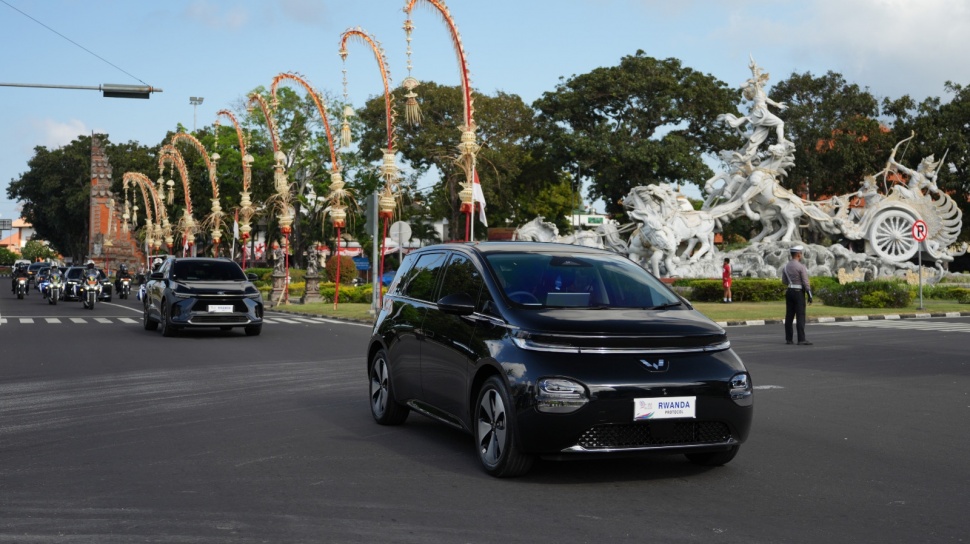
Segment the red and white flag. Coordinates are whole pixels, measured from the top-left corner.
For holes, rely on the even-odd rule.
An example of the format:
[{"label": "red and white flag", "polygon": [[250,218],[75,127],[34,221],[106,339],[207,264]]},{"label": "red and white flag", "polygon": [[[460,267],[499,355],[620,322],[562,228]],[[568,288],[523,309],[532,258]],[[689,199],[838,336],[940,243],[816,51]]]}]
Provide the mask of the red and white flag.
[{"label": "red and white flag", "polygon": [[477,170],[474,171],[473,186],[473,205],[478,202],[479,206],[477,207],[478,213],[478,219],[483,225],[487,226],[487,223],[485,213],[485,209],[486,203]]}]

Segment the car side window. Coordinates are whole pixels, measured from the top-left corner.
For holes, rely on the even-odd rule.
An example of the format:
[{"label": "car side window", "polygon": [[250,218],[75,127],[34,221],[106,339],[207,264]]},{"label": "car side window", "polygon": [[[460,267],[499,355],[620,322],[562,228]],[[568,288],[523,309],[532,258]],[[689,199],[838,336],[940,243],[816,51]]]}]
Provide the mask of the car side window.
[{"label": "car side window", "polygon": [[444,253],[428,253],[420,256],[414,266],[410,269],[402,280],[399,291],[403,296],[425,301],[432,301],[438,272],[444,262]]},{"label": "car side window", "polygon": [[445,269],[438,298],[458,293],[466,293],[476,304],[476,309],[480,311],[479,298],[484,282],[481,274],[470,259],[463,254],[454,253]]}]

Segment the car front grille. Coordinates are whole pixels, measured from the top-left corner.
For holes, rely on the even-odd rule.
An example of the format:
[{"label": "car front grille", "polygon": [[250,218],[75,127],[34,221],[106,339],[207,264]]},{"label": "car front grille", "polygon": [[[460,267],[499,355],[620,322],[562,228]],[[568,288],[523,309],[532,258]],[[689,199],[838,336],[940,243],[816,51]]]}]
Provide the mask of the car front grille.
[{"label": "car front grille", "polygon": [[242,324],[248,323],[249,319],[245,316],[233,315],[195,315],[188,321],[193,324],[233,324],[237,323]]},{"label": "car front grille", "polygon": [[589,429],[581,437],[577,445],[588,450],[616,449],[684,445],[695,445],[725,443],[731,439],[729,427],[723,422],[709,421],[666,422],[655,421],[624,424],[611,424],[597,425]]}]

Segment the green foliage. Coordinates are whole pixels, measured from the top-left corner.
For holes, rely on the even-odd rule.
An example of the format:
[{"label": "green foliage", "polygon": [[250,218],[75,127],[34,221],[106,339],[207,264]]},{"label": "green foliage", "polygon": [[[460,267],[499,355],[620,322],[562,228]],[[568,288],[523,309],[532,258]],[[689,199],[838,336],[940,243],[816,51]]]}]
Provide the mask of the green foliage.
[{"label": "green foliage", "polygon": [[[350,286],[341,284],[339,302],[344,303],[372,303],[373,288],[372,285],[368,284],[356,286]],[[324,299],[333,302],[336,291],[335,283],[320,283],[320,292]]]},{"label": "green foliage", "polygon": [[867,308],[905,308],[911,303],[912,297],[911,291],[905,282],[893,280],[878,280],[867,282],[855,282],[842,285],[830,285],[815,291],[815,295],[827,305],[833,306]]},{"label": "green foliage", "polygon": [[703,155],[737,147],[736,134],[715,118],[720,114],[734,110],[739,97],[738,91],[714,77],[683,66],[678,59],[657,60],[638,50],[635,55],[623,57],[617,66],[597,68],[588,73],[575,76],[558,85],[554,92],[546,92],[533,106],[539,110],[539,132],[556,164],[567,165],[569,170],[590,181],[590,199],[603,199],[610,212],[622,212],[622,206],[616,202],[628,193],[632,187],[662,182],[675,183],[708,179],[713,174],[704,161]]},{"label": "green foliage", "polygon": [[[959,286],[942,284],[928,285],[923,284],[923,296],[925,299],[948,300],[958,300],[967,289]],[[918,298],[919,294],[919,289],[918,285],[910,285],[911,297]]]},{"label": "green foliage", "polygon": [[0,247],[0,266],[12,266],[17,259],[21,257],[17,254],[4,247]]},{"label": "green foliage", "polygon": [[970,304],[970,289],[962,288],[957,292],[955,294],[955,298],[959,303],[964,304]]},{"label": "green foliage", "polygon": [[[486,202],[489,226],[504,225],[530,215],[522,206],[537,201],[541,192],[551,185],[561,184],[562,177],[556,164],[549,162],[546,151],[536,136],[536,114],[519,96],[498,92],[494,96],[475,92],[474,96],[476,139],[482,146],[477,155],[477,171]],[[463,238],[464,217],[460,215],[459,184],[467,181],[467,173],[454,161],[463,123],[463,99],[460,86],[441,86],[433,82],[423,82],[418,91],[423,121],[419,126],[411,126],[399,121],[396,130],[396,145],[402,159],[415,176],[405,183],[406,192],[416,193],[416,179],[435,169],[440,179],[422,195],[405,196],[395,219],[409,220],[413,216],[428,215],[435,218],[448,218],[452,227],[449,239]],[[360,153],[366,160],[370,170],[379,163],[387,144],[384,95],[369,100],[357,113],[361,130],[359,139]],[[398,88],[393,92],[396,104],[405,104],[404,89]],[[484,225],[477,223],[475,227],[476,237],[485,233]],[[412,208],[411,204],[421,201],[422,205]]]},{"label": "green foliage", "polygon": [[816,77],[810,73],[794,74],[769,89],[769,95],[774,101],[787,103],[788,108],[779,115],[784,119],[786,136],[796,144],[796,163],[789,171],[784,185],[799,193],[807,192],[812,199],[855,192],[864,176],[877,173],[884,167],[896,137],[881,125],[878,99],[867,90],[846,82],[842,75],[830,71],[823,76]]},{"label": "green foliage", "polygon": [[40,261],[50,261],[56,259],[58,255],[58,253],[47,245],[38,240],[31,240],[26,243],[22,249],[22,258],[27,259],[33,262]]},{"label": "green foliage", "polygon": [[[785,287],[780,280],[774,279],[741,278],[732,281],[732,300],[736,302],[758,302],[784,300]],[[703,302],[718,302],[723,300],[724,291],[722,281],[718,279],[689,279],[676,281],[674,286],[681,286],[690,288],[688,299],[692,301]]]},{"label": "green foliage", "polygon": [[[353,279],[357,277],[357,269],[351,257],[345,256],[340,256],[340,280],[341,284],[348,284],[352,283]],[[327,277],[335,279],[337,270],[337,256],[334,255],[327,259],[326,266]]]}]

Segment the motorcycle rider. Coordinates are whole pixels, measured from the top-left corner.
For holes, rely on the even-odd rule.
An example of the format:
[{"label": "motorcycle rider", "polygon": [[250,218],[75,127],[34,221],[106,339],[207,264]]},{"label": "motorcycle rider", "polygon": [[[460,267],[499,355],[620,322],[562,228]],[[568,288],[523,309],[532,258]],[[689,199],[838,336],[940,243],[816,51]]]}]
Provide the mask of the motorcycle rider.
[{"label": "motorcycle rider", "polygon": [[47,297],[47,289],[52,283],[56,283],[60,282],[62,278],[61,273],[59,269],[56,265],[52,265],[44,282],[42,282],[39,286],[42,296]]},{"label": "motorcycle rider", "polygon": [[117,272],[115,280],[115,287],[116,293],[121,293],[121,283],[123,279],[132,279],[131,275],[126,264],[121,264]]},{"label": "motorcycle rider", "polygon": [[[29,275],[27,265],[23,263],[19,263],[16,267],[12,274],[12,293],[16,293],[16,287],[18,278],[29,278]],[[29,294],[29,281],[26,286],[26,294]]]}]

